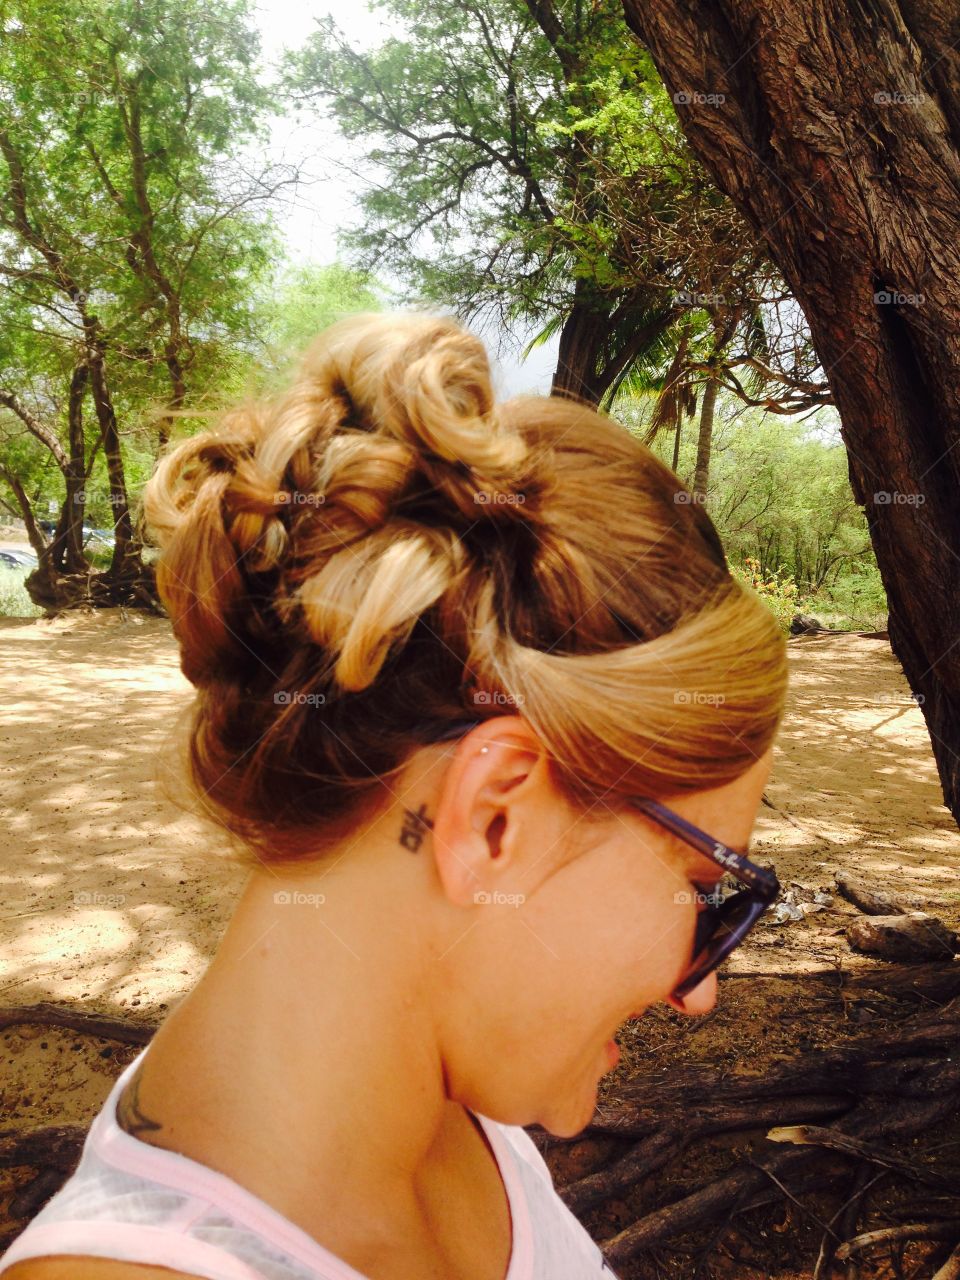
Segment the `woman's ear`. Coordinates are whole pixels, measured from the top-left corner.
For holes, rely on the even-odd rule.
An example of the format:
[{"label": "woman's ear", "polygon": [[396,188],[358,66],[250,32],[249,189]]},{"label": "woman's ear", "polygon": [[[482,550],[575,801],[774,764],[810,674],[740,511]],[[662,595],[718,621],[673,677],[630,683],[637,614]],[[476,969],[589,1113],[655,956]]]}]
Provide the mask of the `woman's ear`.
[{"label": "woman's ear", "polygon": [[453,904],[465,906],[485,902],[504,871],[512,870],[523,828],[521,811],[531,789],[541,782],[547,761],[542,746],[528,725],[520,717],[506,716],[486,721],[458,744],[455,755],[444,779],[431,833],[437,871],[446,896]]}]

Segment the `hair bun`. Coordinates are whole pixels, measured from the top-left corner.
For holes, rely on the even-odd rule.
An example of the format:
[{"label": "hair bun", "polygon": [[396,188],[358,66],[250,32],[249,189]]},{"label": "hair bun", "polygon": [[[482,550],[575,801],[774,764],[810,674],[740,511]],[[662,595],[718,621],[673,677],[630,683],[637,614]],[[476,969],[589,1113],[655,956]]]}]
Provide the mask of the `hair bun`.
[{"label": "hair bun", "polygon": [[385,314],[365,313],[347,317],[327,329],[306,352],[302,371],[323,393],[344,397],[352,404],[357,426],[377,429],[447,462],[459,463],[493,479],[519,473],[528,453],[524,438],[501,427],[495,407],[489,362],[483,343],[450,318],[415,312]]}]

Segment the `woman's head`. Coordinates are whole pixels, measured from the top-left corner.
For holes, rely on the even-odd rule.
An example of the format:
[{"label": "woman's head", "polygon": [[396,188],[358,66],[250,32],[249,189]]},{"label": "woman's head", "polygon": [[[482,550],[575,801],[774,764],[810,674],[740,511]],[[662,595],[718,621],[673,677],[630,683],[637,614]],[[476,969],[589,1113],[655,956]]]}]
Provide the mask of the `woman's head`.
[{"label": "woman's head", "polygon": [[157,581],[180,643],[183,672],[198,687],[190,738],[191,777],[206,809],[241,839],[240,851],[271,864],[317,859],[389,802],[389,785],[415,751],[446,723],[516,712],[539,735],[563,792],[586,813],[633,795],[682,794],[732,781],[769,747],[781,714],[786,680],[784,642],[768,610],[730,576],[714,525],[666,466],[617,423],[569,399],[523,396],[495,405],[486,354],[480,341],[447,318],[406,313],[354,316],[327,329],[307,353],[294,386],[280,402],[240,406],[211,430],[181,443],[165,456],[145,492],[145,515],[161,546]]},{"label": "woman's head", "polygon": [[[506,1123],[537,1123],[561,1137],[575,1134],[589,1122],[595,1106],[597,1082],[612,1065],[605,1046],[624,1019],[662,1001],[693,1015],[708,1012],[716,1000],[716,974],[711,974],[680,1003],[671,994],[690,966],[700,890],[713,888],[722,868],[667,835],[635,810],[599,803],[585,823],[581,805],[571,801],[556,782],[537,736],[520,716],[488,721],[458,746],[451,762],[419,770],[400,804],[409,811],[421,806],[431,820],[430,863],[413,870],[427,882],[410,902],[435,901],[439,906],[423,921],[426,961],[418,972],[418,987],[428,994],[442,1032],[442,1060],[451,1095]],[[769,748],[733,781],[668,797],[674,810],[732,848],[746,848],[773,756]],[[402,828],[401,813],[381,827],[384,851]],[[425,892],[437,880],[440,892]]]},{"label": "woman's head", "polygon": [[[267,932],[284,974],[303,964],[318,975],[317,1000],[356,989],[356,1008],[378,1001],[428,1027],[448,1095],[496,1119],[573,1134],[589,1120],[609,1036],[626,1016],[670,995],[689,963],[696,918],[691,886],[716,882],[720,868],[683,846],[626,802],[637,795],[659,798],[727,844],[746,845],[768,769],[786,687],[785,643],[769,610],[731,577],[712,522],[669,470],[619,424],[572,400],[526,396],[495,405],[484,348],[449,319],[407,314],[355,316],[320,335],[285,400],[236,409],[217,428],[170,451],[148,486],[144,509],[162,547],[157,579],[181,645],[183,671],[197,687],[190,741],[192,780],[206,807],[272,875],[253,876],[235,966]],[[273,897],[281,867],[323,900],[323,916],[286,915],[284,930],[272,930]],[[437,741],[445,726],[481,720],[459,743]],[[690,1013],[710,1007],[714,976],[689,996]]]}]

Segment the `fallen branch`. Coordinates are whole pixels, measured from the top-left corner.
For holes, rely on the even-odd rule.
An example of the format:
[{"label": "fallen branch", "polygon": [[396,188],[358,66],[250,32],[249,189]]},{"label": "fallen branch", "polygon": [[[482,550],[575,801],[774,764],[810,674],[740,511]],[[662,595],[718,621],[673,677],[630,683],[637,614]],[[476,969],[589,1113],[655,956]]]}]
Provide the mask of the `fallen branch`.
[{"label": "fallen branch", "polygon": [[881,916],[907,913],[920,907],[921,902],[892,894],[889,890],[869,883],[851,872],[842,870],[835,873],[835,882],[840,895],[867,915]]},{"label": "fallen branch", "polygon": [[950,1240],[960,1234],[960,1218],[952,1218],[940,1222],[907,1224],[867,1232],[845,1242],[836,1249],[837,1260],[843,1261],[853,1253],[881,1244],[886,1244],[903,1240]]},{"label": "fallen branch", "polygon": [[615,1197],[674,1159],[695,1140],[725,1132],[756,1128],[769,1122],[770,1117],[785,1121],[790,1115],[825,1118],[845,1114],[852,1104],[848,1098],[807,1096],[787,1100],[777,1099],[758,1104],[745,1103],[738,1106],[705,1110],[698,1115],[690,1115],[684,1127],[666,1128],[638,1143],[624,1156],[607,1167],[563,1186],[559,1193],[573,1213],[582,1213],[607,1199]]},{"label": "fallen branch", "polygon": [[[809,1053],[758,1072],[743,1067],[718,1078],[715,1066],[686,1066],[681,1074],[665,1079],[660,1075],[636,1076],[618,1089],[616,1100],[599,1109],[583,1135],[608,1134],[643,1137],[666,1128],[679,1128],[695,1119],[704,1124],[730,1115],[734,1106],[749,1109],[767,1101],[828,1094],[839,1107],[845,1097],[849,1104],[868,1095],[921,1098],[929,1094],[936,1078],[944,1089],[956,1088],[956,1081],[930,1074],[930,1054],[960,1046],[960,999],[955,999],[942,1009],[903,1020],[892,1033],[853,1041],[848,1045]],[[960,1075],[960,1062],[946,1061]]]},{"label": "fallen branch", "polygon": [[770,1142],[787,1142],[800,1145],[822,1145],[841,1152],[861,1157],[865,1160],[899,1172],[917,1181],[941,1190],[954,1190],[954,1180],[917,1166],[891,1152],[886,1152],[873,1145],[833,1129],[804,1124],[771,1129],[766,1136]]},{"label": "fallen branch", "polygon": [[71,1171],[76,1165],[87,1130],[87,1126],[75,1125],[51,1126],[25,1133],[9,1130],[0,1132],[0,1168],[24,1166],[51,1168],[63,1172]]},{"label": "fallen branch", "polygon": [[[877,1182],[886,1176],[886,1169],[870,1177],[872,1170],[868,1164],[859,1164],[850,1185],[848,1197],[835,1213],[822,1237],[812,1280],[823,1280],[831,1267],[837,1242],[852,1235],[855,1229],[867,1191]],[[857,1269],[855,1261],[848,1261],[847,1280],[856,1280]],[[839,1220],[838,1230],[833,1231],[833,1224]]]},{"label": "fallen branch", "polygon": [[847,929],[847,939],[852,947],[865,953],[896,961],[925,958],[937,958],[948,959],[960,949],[960,938],[937,918],[926,913],[914,911],[908,914],[894,915],[877,915],[853,920]]},{"label": "fallen branch", "polygon": [[[761,1149],[759,1157],[675,1202],[649,1213],[600,1245],[612,1267],[621,1266],[631,1261],[639,1252],[672,1237],[699,1230],[738,1201],[742,1209],[756,1207],[780,1196],[779,1184],[786,1184],[793,1198],[808,1189],[822,1190],[844,1175],[844,1166],[837,1161],[838,1153],[819,1153],[815,1148],[793,1147],[777,1152],[773,1143],[770,1150]],[[931,1097],[924,1103],[910,1105],[900,1102],[892,1115],[888,1107],[860,1106],[846,1121],[846,1131],[858,1131],[856,1136],[871,1138],[880,1134],[906,1137],[929,1130],[930,1126],[956,1113],[958,1073],[951,1074],[952,1089],[944,1095]],[[777,1186],[771,1195],[771,1182]]]},{"label": "fallen branch", "polygon": [[18,1025],[37,1024],[63,1027],[83,1034],[132,1044],[145,1045],[151,1040],[159,1024],[132,1021],[98,1014],[86,1013],[73,1008],[61,1007],[47,1002],[16,1007],[0,1008],[0,1029]]},{"label": "fallen branch", "polygon": [[960,1280],[960,1245],[957,1247],[944,1264],[933,1276],[931,1280]]},{"label": "fallen branch", "polygon": [[[884,966],[869,970],[841,974],[841,989],[847,995],[861,998],[870,995],[898,1000],[915,999],[919,1002],[932,1002],[943,1005],[960,994],[960,964],[949,960],[931,963],[905,964],[892,968]],[[820,985],[821,975],[790,975],[791,986],[802,986],[807,981]]]},{"label": "fallen branch", "polygon": [[628,1263],[642,1250],[674,1237],[701,1229],[738,1202],[740,1208],[753,1208],[780,1198],[781,1193],[768,1176],[768,1170],[783,1180],[789,1178],[795,1194],[813,1186],[824,1187],[843,1175],[844,1167],[837,1161],[829,1168],[811,1152],[789,1151],[779,1159],[758,1167],[741,1167],[673,1203],[650,1213],[601,1244],[605,1256],[614,1268]]},{"label": "fallen branch", "polygon": [[24,1186],[19,1189],[11,1198],[8,1212],[11,1219],[32,1219],[43,1205],[60,1187],[71,1171],[72,1167],[64,1172],[53,1168],[42,1169]]}]

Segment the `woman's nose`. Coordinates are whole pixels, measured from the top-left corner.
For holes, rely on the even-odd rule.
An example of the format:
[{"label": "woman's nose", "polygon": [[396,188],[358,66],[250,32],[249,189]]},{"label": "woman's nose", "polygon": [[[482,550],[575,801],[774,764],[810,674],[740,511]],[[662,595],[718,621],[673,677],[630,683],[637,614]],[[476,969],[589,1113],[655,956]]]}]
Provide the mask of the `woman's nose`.
[{"label": "woman's nose", "polygon": [[673,1007],[692,1016],[701,1016],[714,1008],[717,998],[717,975],[715,971],[708,974],[699,984],[683,997],[679,999],[672,995],[667,998],[667,1003]]}]

